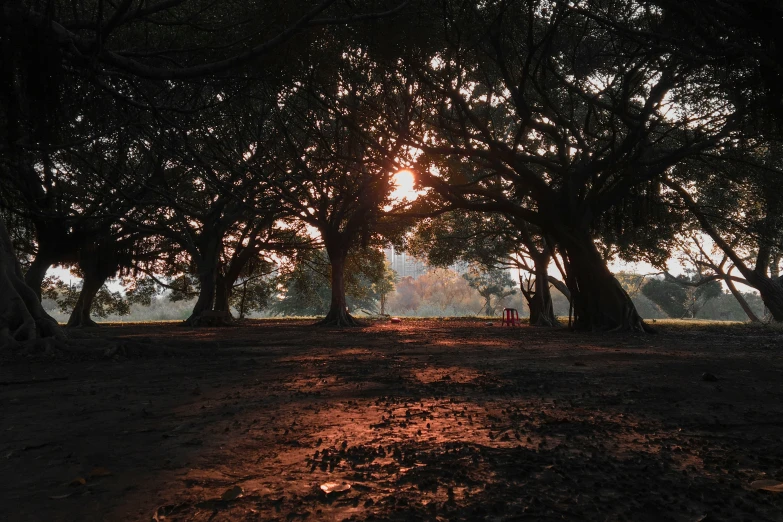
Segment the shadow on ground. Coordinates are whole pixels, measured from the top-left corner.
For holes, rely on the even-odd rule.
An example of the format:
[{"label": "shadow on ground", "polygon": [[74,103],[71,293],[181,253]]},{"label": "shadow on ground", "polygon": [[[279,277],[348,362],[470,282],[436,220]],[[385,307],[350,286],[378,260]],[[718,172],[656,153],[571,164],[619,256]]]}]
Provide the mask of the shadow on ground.
[{"label": "shadow on ground", "polygon": [[[753,488],[755,480],[783,480],[783,391],[779,386],[781,333],[747,327],[684,329],[663,327],[656,336],[577,334],[563,330],[486,327],[483,322],[421,321],[392,325],[384,323],[349,332],[310,328],[305,322],[254,322],[230,329],[188,329],[172,325],[103,327],[89,341],[106,347],[98,356],[91,353],[6,359],[0,372],[0,400],[5,406],[0,425],[0,517],[9,520],[300,520],[492,520],[783,521],[783,494]],[[703,380],[706,371],[717,380]]]}]

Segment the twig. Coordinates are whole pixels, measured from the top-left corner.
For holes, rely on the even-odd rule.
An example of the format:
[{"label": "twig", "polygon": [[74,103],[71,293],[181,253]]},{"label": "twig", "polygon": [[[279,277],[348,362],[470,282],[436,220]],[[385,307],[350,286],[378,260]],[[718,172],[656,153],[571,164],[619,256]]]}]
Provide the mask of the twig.
[{"label": "twig", "polygon": [[16,380],[18,381],[0,381],[0,385],[7,385],[28,384],[32,384],[48,382],[68,380],[70,378],[66,376],[59,377],[55,377],[44,379]]}]

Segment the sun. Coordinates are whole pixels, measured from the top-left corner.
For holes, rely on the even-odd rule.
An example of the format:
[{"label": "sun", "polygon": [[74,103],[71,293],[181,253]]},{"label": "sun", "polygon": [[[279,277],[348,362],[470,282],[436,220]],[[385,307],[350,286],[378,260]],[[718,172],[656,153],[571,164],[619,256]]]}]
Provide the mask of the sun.
[{"label": "sun", "polygon": [[403,200],[414,201],[420,193],[414,189],[415,178],[413,172],[406,170],[402,170],[393,175],[394,189],[391,194],[392,201],[398,202]]}]

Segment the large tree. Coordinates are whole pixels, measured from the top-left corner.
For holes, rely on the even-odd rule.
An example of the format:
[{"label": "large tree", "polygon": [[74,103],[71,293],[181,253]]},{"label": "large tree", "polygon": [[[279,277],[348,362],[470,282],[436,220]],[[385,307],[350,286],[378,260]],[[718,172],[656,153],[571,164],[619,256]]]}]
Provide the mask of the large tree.
[{"label": "large tree", "polygon": [[380,92],[390,99],[405,88],[393,74],[378,66],[361,48],[348,46],[330,50],[319,57],[323,62],[314,64],[309,72],[282,96],[276,129],[278,133],[269,147],[276,147],[276,151],[257,164],[257,169],[273,169],[270,185],[287,211],[317,231],[330,261],[331,299],[328,312],[321,325],[354,326],[359,324],[346,309],[345,274],[349,253],[356,248],[380,244],[380,234],[384,227],[384,207],[390,204],[390,195],[394,185],[392,177],[398,167],[396,162],[401,146],[400,141],[383,132],[375,111],[367,111],[367,104],[378,102]]},{"label": "large tree", "polygon": [[[756,140],[746,141],[738,137],[716,154],[700,156],[682,164],[673,170],[665,182],[672,192],[673,204],[680,204],[689,212],[696,227],[709,237],[720,252],[725,256],[724,261],[711,267],[732,289],[733,282],[740,282],[758,290],[771,317],[776,321],[783,321],[783,281],[779,275],[783,258],[783,166],[779,155],[783,147],[780,142]],[[741,277],[732,277],[730,272],[734,267]],[[727,260],[733,267],[722,268]]]},{"label": "large tree", "polygon": [[554,311],[550,289],[550,285],[554,286],[569,299],[571,294],[563,281],[549,274],[549,265],[554,261],[557,266],[561,266],[546,239],[535,226],[500,213],[489,214],[473,211],[452,211],[441,215],[423,220],[416,227],[414,236],[409,240],[410,249],[417,255],[426,258],[431,265],[445,267],[458,261],[478,263],[486,267],[503,267],[517,270],[519,274],[519,284],[530,311],[530,324],[537,326],[554,326],[558,324]]},{"label": "large tree", "polygon": [[[319,2],[242,2],[206,4],[183,0],[134,3],[127,0],[116,4],[92,1],[78,3],[58,0],[42,4],[11,0],[0,7],[0,121],[0,173],[6,178],[10,172],[34,181],[38,173],[46,180],[52,173],[50,151],[84,139],[83,135],[74,139],[71,126],[79,124],[91,130],[95,139],[110,132],[100,122],[119,127],[126,119],[121,111],[131,108],[158,115],[166,111],[181,111],[182,87],[205,84],[217,77],[250,81],[272,63],[285,64],[297,45],[308,40],[293,37],[313,28],[379,19],[397,13],[407,2],[387,6],[385,1],[373,2],[363,10],[331,0]],[[57,243],[44,238],[69,238],[63,242],[72,244],[70,223],[66,221],[58,233],[53,226],[40,227],[40,259],[29,273],[33,286],[39,286],[47,265],[63,259],[66,255],[43,244]],[[47,193],[27,191],[38,199],[57,199],[54,191]],[[23,301],[14,300],[18,315],[34,311],[23,309]],[[101,101],[121,100],[119,111]],[[66,256],[74,258],[69,248]]]},{"label": "large tree", "polygon": [[[654,232],[660,221],[650,212],[661,198],[660,178],[683,158],[718,146],[735,126],[735,109],[707,61],[689,60],[670,52],[657,38],[639,39],[638,33],[658,34],[668,30],[662,11],[624,0],[587,2],[584,9],[567,4],[528,0],[510,0],[486,4],[459,1],[444,3],[439,47],[426,58],[405,64],[404,70],[417,79],[421,119],[425,122],[421,128],[399,125],[409,144],[424,153],[418,158],[420,176],[451,205],[479,211],[502,212],[537,226],[555,241],[563,257],[578,328],[646,330],[631,300],[607,268],[602,251],[602,220],[616,208],[633,210]],[[632,212],[616,212],[627,235],[638,234],[637,243],[649,245],[655,234],[635,226]]]}]

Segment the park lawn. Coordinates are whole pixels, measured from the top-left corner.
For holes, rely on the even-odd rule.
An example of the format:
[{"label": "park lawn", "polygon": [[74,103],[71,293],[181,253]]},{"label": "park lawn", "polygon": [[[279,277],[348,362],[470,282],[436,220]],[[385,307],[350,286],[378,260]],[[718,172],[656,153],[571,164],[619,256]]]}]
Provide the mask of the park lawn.
[{"label": "park lawn", "polygon": [[487,326],[487,319],[378,321],[364,328],[345,330],[314,328],[305,320],[267,319],[225,328],[186,328],[170,323],[114,324],[75,334],[93,349],[70,353],[2,354],[0,401],[4,406],[0,427],[0,518],[4,520],[96,520],[490,520],[783,521],[783,493],[758,488],[783,479],[783,390],[781,383],[783,332],[777,329],[735,324],[657,321],[655,335],[574,333],[565,329]]}]

